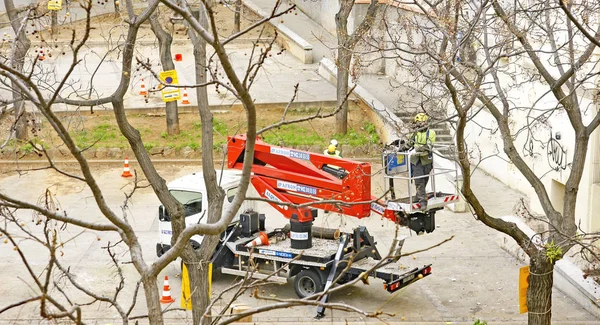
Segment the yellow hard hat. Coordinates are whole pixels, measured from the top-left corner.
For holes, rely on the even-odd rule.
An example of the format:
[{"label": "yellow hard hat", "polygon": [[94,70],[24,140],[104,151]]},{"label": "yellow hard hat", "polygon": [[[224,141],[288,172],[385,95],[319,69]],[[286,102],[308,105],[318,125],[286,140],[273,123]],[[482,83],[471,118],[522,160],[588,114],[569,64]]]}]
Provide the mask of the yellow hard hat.
[{"label": "yellow hard hat", "polygon": [[415,116],[414,121],[417,122],[426,122],[429,118],[429,116],[427,114],[423,113],[419,113]]},{"label": "yellow hard hat", "polygon": [[332,144],[331,143],[328,147],[328,153],[332,154],[335,153],[336,149],[336,146]]}]

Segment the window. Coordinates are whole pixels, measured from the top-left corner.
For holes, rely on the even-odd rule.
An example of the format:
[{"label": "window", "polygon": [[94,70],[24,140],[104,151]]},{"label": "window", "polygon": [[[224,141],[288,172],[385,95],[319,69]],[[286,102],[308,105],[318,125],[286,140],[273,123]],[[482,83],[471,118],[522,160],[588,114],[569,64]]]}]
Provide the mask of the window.
[{"label": "window", "polygon": [[233,202],[233,200],[238,191],[238,187],[236,187],[227,190],[227,199],[229,203]]},{"label": "window", "polygon": [[184,205],[186,217],[202,212],[202,194],[198,192],[183,191],[175,190],[169,191],[178,201]]}]

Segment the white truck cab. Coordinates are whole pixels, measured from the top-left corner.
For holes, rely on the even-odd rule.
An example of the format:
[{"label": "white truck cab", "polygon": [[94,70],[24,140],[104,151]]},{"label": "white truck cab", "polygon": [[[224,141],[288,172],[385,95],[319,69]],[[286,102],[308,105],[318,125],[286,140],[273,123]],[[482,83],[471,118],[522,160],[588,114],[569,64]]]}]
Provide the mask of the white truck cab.
[{"label": "white truck cab", "polygon": [[[170,192],[178,201],[184,205],[186,213],[185,221],[186,226],[199,223],[206,223],[207,219],[207,211],[208,205],[206,188],[202,172],[199,172],[184,176],[173,181],[168,184],[168,188]],[[238,190],[242,173],[238,170],[226,170],[222,171],[217,171],[217,181],[224,190],[226,194],[223,207],[223,214],[227,211],[233,200]],[[172,231],[170,218],[162,205],[159,208],[159,238],[156,248],[158,258],[171,247],[171,243]],[[202,241],[203,235],[195,235],[191,239],[193,248],[197,249]],[[250,209],[254,209],[254,201],[244,201],[239,211],[244,211]],[[237,222],[240,218],[237,212],[231,223]],[[251,192],[253,188],[250,183],[248,192]]]}]

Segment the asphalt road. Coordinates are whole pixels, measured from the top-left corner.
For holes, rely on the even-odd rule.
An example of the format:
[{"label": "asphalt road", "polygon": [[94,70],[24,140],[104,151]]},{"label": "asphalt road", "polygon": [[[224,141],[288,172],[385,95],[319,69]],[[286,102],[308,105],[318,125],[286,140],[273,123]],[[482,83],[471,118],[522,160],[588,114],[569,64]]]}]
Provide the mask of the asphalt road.
[{"label": "asphalt road", "polygon": [[[385,321],[421,324],[472,324],[475,319],[485,320],[492,324],[526,324],[526,314],[519,314],[517,292],[518,270],[522,265],[496,245],[497,234],[474,220],[469,213],[457,214],[444,210],[437,213],[437,230],[431,234],[411,237],[405,241],[404,253],[428,247],[454,235],[450,242],[429,251],[402,259],[401,263],[406,266],[433,264],[432,275],[394,294],[384,292],[381,280],[372,279],[369,286],[361,283],[346,289],[332,297],[331,302],[343,302],[370,312],[380,310],[392,315],[382,316]],[[77,181],[67,179],[54,171],[29,171],[20,175],[14,172],[4,172],[0,178],[0,190],[27,201],[35,203],[42,199],[46,189],[52,191],[56,208],[88,221],[104,222],[88,189]],[[104,247],[119,240],[116,234],[98,233],[69,226],[58,232],[61,240],[66,243],[59,261],[76,274],[80,283],[100,294],[108,295],[113,293],[117,284],[115,270]],[[155,244],[158,237],[157,207],[159,203],[150,189],[138,189],[127,209],[121,209],[127,191],[131,189],[131,179],[121,179],[122,164],[117,162],[111,167],[95,168],[94,173],[111,208],[119,215],[126,213],[142,244],[144,257],[150,264],[155,258]],[[34,296],[36,292],[19,256],[10,244],[0,243],[0,272],[3,276],[0,288],[0,309],[19,300]],[[319,225],[340,226],[347,231],[358,225],[365,225],[378,241],[378,248],[384,252],[394,236],[393,225],[376,217],[360,220],[347,217],[343,219],[330,215],[318,218]],[[600,324],[596,319],[555,289],[553,297],[553,319],[555,324]],[[312,322],[316,310],[311,307],[297,307],[256,315],[253,320],[262,324],[273,322]],[[28,304],[0,314],[0,324],[21,324],[38,322],[39,304]],[[40,245],[23,237],[19,243],[20,250],[25,253],[35,274],[43,275],[48,256]],[[117,312],[101,302],[84,308],[84,317],[92,323],[102,324],[119,322]],[[137,275],[131,264],[121,264],[127,281],[118,301],[126,307],[130,304]],[[159,285],[162,289],[162,276],[169,275],[173,295],[179,305],[181,283],[178,263],[173,263],[160,274]],[[261,289],[260,295],[273,298],[295,298],[291,280],[286,285],[271,285]],[[357,314],[328,311],[326,318],[317,323],[377,321]],[[161,176],[168,180],[196,171],[197,167],[174,165],[159,165]],[[506,200],[517,198],[515,193],[500,189],[496,181],[483,175],[478,175],[475,185],[487,186],[490,197],[496,195],[493,189],[496,184]],[[30,211],[19,211],[18,215],[25,228],[38,235],[44,231],[35,225],[36,218]],[[236,277],[220,274],[217,270],[214,281],[214,295],[233,283]],[[191,313],[174,311],[167,314],[169,324],[187,323],[191,317]],[[238,300],[252,306],[263,306],[270,302],[252,297],[247,292]],[[114,248],[120,263],[125,263],[130,259],[123,245]],[[268,213],[267,225],[274,227],[285,223],[284,218]],[[142,315],[146,312],[141,293],[132,315]],[[80,303],[92,301],[89,297],[77,293],[72,299]],[[381,180],[374,176],[373,183],[374,192],[381,191]],[[215,305],[217,309],[224,307],[222,300]],[[64,284],[64,280],[53,278],[58,283]],[[402,230],[403,235],[412,235],[406,230]]]}]

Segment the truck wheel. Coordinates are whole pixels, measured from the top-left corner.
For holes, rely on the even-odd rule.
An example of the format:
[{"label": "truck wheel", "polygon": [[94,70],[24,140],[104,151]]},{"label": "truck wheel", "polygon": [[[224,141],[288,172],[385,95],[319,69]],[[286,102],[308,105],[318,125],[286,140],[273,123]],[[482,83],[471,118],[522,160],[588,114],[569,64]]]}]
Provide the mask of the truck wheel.
[{"label": "truck wheel", "polygon": [[304,269],[295,276],[294,284],[294,288],[296,293],[299,298],[304,298],[306,297],[322,291],[324,288],[321,277],[316,270],[312,269]]}]

